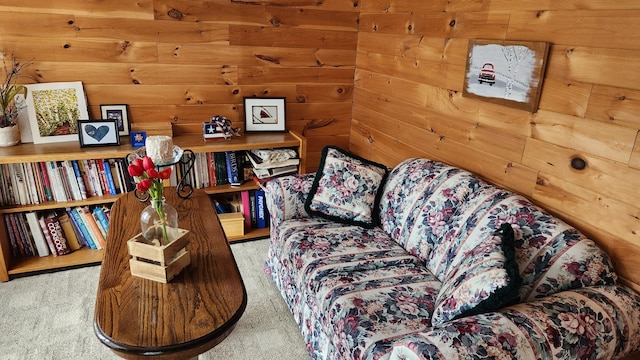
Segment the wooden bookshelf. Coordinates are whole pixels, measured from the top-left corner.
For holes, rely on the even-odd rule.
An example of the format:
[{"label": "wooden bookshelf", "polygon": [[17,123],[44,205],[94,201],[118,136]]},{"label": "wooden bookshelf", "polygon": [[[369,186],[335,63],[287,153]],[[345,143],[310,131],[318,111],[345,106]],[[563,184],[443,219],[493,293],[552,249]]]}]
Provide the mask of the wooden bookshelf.
[{"label": "wooden bookshelf", "polygon": [[[12,275],[34,273],[83,265],[101,263],[103,251],[82,248],[64,256],[30,257],[13,258],[3,214],[62,209],[69,207],[114,203],[122,194],[93,197],[81,201],[49,202],[34,205],[0,206],[0,282],[8,281]],[[180,135],[173,138],[174,144],[195,153],[235,151],[270,148],[295,148],[300,156],[299,173],[305,172],[306,140],[300,135],[293,132],[276,132],[272,133],[250,133],[228,139],[204,141],[200,134]],[[72,142],[45,144],[22,144],[12,147],[0,148],[0,164],[92,159],[121,158],[134,151],[127,139],[123,137],[121,146],[79,148],[79,142]],[[239,192],[245,190],[253,190],[259,187],[254,183],[248,181],[239,186],[222,185],[203,189],[208,195]],[[269,236],[269,228],[248,230],[243,237],[232,237],[227,240],[231,242]]]}]

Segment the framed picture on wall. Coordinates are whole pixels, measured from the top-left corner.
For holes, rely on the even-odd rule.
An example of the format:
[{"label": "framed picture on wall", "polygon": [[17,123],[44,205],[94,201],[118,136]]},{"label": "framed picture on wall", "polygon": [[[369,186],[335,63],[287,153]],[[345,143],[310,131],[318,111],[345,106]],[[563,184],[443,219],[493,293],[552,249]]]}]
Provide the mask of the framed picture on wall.
[{"label": "framed picture on wall", "polygon": [[73,141],[78,140],[78,132],[77,123],[79,119],[88,119],[89,117],[85,95],[82,82],[65,82],[30,84],[25,85],[28,90],[26,98],[28,121],[32,139],[34,144]]},{"label": "framed picture on wall", "polygon": [[113,119],[117,120],[118,126],[119,136],[125,136],[129,135],[130,129],[129,117],[128,110],[128,106],[125,104],[104,104],[100,105],[101,115],[103,119]]},{"label": "framed picture on wall", "polygon": [[115,119],[103,119],[101,120],[78,120],[79,140],[81,147],[102,146],[120,145],[118,126],[118,121]]},{"label": "framed picture on wall", "polygon": [[467,60],[463,90],[463,96],[476,98],[481,100],[532,112],[537,112],[549,47],[549,43],[543,42],[512,41],[492,40],[472,40],[469,43]]},{"label": "framed picture on wall", "polygon": [[286,97],[259,98],[249,97],[244,97],[245,128],[245,132],[275,131],[286,131],[285,118],[285,105]]}]

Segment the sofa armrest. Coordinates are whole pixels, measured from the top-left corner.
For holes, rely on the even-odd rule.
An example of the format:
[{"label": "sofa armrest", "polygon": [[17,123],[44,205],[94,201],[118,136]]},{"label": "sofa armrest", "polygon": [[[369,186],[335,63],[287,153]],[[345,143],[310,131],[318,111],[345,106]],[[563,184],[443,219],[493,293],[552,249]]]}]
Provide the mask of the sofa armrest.
[{"label": "sofa armrest", "polygon": [[624,286],[609,285],[583,288],[561,292],[532,302],[518,304],[495,312],[481,314],[455,320],[426,332],[410,334],[395,340],[390,346],[388,359],[457,359],[476,358],[475,355],[490,354],[492,358],[545,359],[612,359],[622,357],[640,350],[640,296]]},{"label": "sofa armrest", "polygon": [[281,222],[291,219],[298,219],[310,217],[304,209],[304,204],[315,177],[315,173],[303,174],[280,177],[269,181],[264,186],[267,207],[270,215],[270,223],[272,228],[278,228]]}]

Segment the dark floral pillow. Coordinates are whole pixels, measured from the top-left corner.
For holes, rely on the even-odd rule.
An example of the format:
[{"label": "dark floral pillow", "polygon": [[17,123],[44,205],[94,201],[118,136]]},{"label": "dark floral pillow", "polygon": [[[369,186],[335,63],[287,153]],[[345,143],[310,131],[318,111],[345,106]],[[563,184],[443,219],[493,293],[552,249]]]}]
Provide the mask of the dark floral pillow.
[{"label": "dark floral pillow", "polygon": [[[465,260],[453,269],[443,281],[442,287],[437,297],[432,322],[433,326],[441,325],[451,320],[481,313],[493,311],[514,304],[519,300],[518,289],[520,282],[519,271],[515,256],[514,232],[510,224],[503,223],[500,229],[491,236],[487,237],[476,237],[476,244],[466,244],[466,248],[472,249],[463,254]],[[474,241],[473,238],[466,241]]]},{"label": "dark floral pillow", "polygon": [[309,194],[305,202],[305,209],[309,214],[346,224],[357,225],[367,228],[371,228],[379,224],[378,208],[381,192],[388,173],[386,166],[365,159],[339,148],[327,145],[322,151],[321,161]]}]

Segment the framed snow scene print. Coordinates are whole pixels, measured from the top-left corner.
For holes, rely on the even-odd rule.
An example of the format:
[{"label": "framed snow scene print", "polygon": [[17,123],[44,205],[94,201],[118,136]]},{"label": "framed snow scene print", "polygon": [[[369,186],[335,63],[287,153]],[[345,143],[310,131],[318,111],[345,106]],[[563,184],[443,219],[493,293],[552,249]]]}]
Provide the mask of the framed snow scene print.
[{"label": "framed snow scene print", "polygon": [[245,126],[245,131],[248,132],[271,131],[286,131],[285,122],[285,97],[269,98],[255,98],[245,97],[244,100]]},{"label": "framed snow scene print", "polygon": [[463,96],[470,97],[531,112],[537,111],[549,47],[549,43],[541,42],[486,40],[471,39],[469,43],[467,60],[463,90]]},{"label": "framed snow scene print", "polygon": [[28,116],[33,144],[72,141],[78,141],[78,131],[77,120],[89,118],[86,100],[82,82],[72,82],[44,83],[24,85],[29,89],[26,98]]}]

